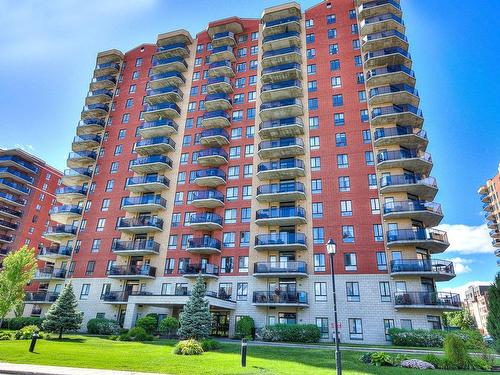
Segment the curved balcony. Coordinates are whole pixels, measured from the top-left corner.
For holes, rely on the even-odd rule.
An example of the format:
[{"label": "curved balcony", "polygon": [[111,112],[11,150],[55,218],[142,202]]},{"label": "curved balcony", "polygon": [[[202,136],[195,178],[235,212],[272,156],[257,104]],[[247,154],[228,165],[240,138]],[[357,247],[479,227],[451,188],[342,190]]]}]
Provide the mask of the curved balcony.
[{"label": "curved balcony", "polygon": [[111,101],[113,97],[113,93],[111,90],[103,89],[98,89],[100,90],[90,91],[87,96],[85,102],[86,105],[103,104],[107,104]]},{"label": "curved balcony", "polygon": [[219,77],[234,77],[235,75],[231,62],[232,61],[226,60],[222,60],[224,61],[220,61],[213,63],[212,62],[209,66],[208,75],[210,78]]},{"label": "curved balcony", "polygon": [[185,83],[185,77],[179,72],[174,71],[171,71],[152,75],[150,78],[149,85],[151,89],[159,89],[163,87],[173,86],[178,87]]},{"label": "curved balcony", "polygon": [[400,105],[394,105],[376,108],[373,109],[371,113],[371,125],[375,127],[398,123],[417,127],[421,127],[423,124],[423,115],[420,109],[409,104],[404,104]]},{"label": "curved balcony", "polygon": [[381,147],[393,145],[398,145],[406,148],[425,149],[428,143],[427,135],[425,131],[411,126],[395,126],[397,127],[383,128],[377,128],[374,132],[374,143],[375,147]]},{"label": "curved balcony", "polygon": [[296,47],[297,48],[301,46],[300,32],[295,31],[286,31],[286,32],[270,35],[264,37],[262,43],[262,47],[263,51],[278,50],[286,48],[292,48]]},{"label": "curved balcony", "polygon": [[306,200],[305,188],[303,183],[299,182],[282,182],[280,183],[270,184],[266,185],[262,185],[257,188],[257,192],[256,197],[257,201],[262,202],[270,203],[271,202],[286,202],[302,200]]},{"label": "curved balcony", "polygon": [[113,76],[109,75],[106,75],[102,76],[93,78],[90,84],[90,91],[93,91],[101,89],[113,89],[116,84],[116,78]]},{"label": "curved balcony", "polygon": [[261,88],[261,92],[260,96],[262,101],[273,101],[285,99],[303,97],[301,81],[297,80],[288,80],[275,83],[264,84]]},{"label": "curved balcony", "polygon": [[483,185],[481,186],[480,186],[478,190],[478,194],[489,194],[489,190],[487,185]]},{"label": "curved balcony", "polygon": [[66,225],[60,224],[62,225],[57,225],[48,227],[46,232],[43,233],[43,237],[51,241],[60,243],[66,241],[70,240],[74,238],[77,232],[78,227],[71,225]]},{"label": "curved balcony", "polygon": [[18,195],[23,194],[29,194],[30,192],[30,188],[29,188],[23,184],[12,181],[10,179],[0,178],[0,189],[8,191]]},{"label": "curved balcony", "polygon": [[204,113],[202,122],[202,126],[206,129],[214,128],[218,128],[229,127],[231,124],[231,118],[229,114],[224,111],[218,110],[220,111],[213,111]]},{"label": "curved balcony", "polygon": [[211,169],[197,170],[193,172],[193,183],[199,186],[214,187],[221,185],[226,185],[226,176],[225,172],[219,169],[215,168],[209,168]]},{"label": "curved balcony", "polygon": [[173,120],[169,119],[163,119],[155,121],[142,123],[138,131],[140,136],[144,138],[151,138],[156,137],[169,136],[178,132],[178,126]]},{"label": "curved balcony", "polygon": [[414,72],[409,68],[403,65],[392,65],[389,66],[373,69],[366,73],[366,84],[367,88],[379,87],[380,86],[396,84],[406,84],[410,86],[415,86],[416,80]]},{"label": "curved balcony", "polygon": [[402,201],[386,202],[383,207],[383,218],[386,220],[392,219],[407,218],[421,222],[427,227],[437,226],[443,218],[443,215],[440,204],[434,202],[411,200]]},{"label": "curved balcony", "polygon": [[401,229],[389,230],[387,233],[387,244],[388,248],[402,246],[414,246],[429,250],[430,253],[440,253],[447,249],[449,245],[446,232],[434,229],[415,228],[413,229]]},{"label": "curved balcony", "polygon": [[70,168],[75,168],[88,167],[94,164],[97,158],[97,153],[93,151],[82,151],[78,152],[73,152],[69,153],[67,160],[67,166]]},{"label": "curved balcony", "polygon": [[214,128],[212,129],[205,129],[201,132],[200,143],[205,146],[214,147],[218,147],[228,145],[230,141],[230,138],[228,133],[225,129],[221,128]]},{"label": "curved balcony", "polygon": [[492,200],[488,192],[486,193],[480,194],[480,196],[481,202],[486,203],[490,203]]},{"label": "curved balcony", "polygon": [[227,110],[232,110],[232,101],[226,93],[213,93],[215,94],[210,94],[205,97],[205,107],[206,111]]},{"label": "curved balcony", "polygon": [[212,46],[215,48],[223,46],[231,46],[231,47],[235,46],[236,42],[235,37],[233,32],[232,32],[226,31],[228,32],[220,32],[213,35],[212,40]]},{"label": "curved balcony", "polygon": [[165,59],[173,57],[185,57],[189,56],[189,50],[186,43],[171,43],[173,44],[164,45],[157,47],[155,55],[155,59]]},{"label": "curved balcony", "polygon": [[191,214],[190,218],[189,225],[193,230],[207,231],[222,230],[222,217],[214,213],[206,212],[204,213],[195,213]]},{"label": "curved balcony", "polygon": [[292,292],[277,290],[275,291],[254,291],[252,303],[257,306],[284,306],[307,307],[308,305],[308,297],[307,293],[303,291]]},{"label": "curved balcony", "polygon": [[83,135],[74,137],[72,145],[72,151],[77,152],[89,150],[92,150],[100,146],[101,141],[101,137],[97,135],[91,134],[87,134]]},{"label": "curved balcony", "polygon": [[302,78],[302,72],[301,67],[299,63],[292,62],[279,65],[268,67],[263,69],[261,73],[261,79],[264,84],[271,84],[275,83],[278,84],[283,81],[300,81]]},{"label": "curved balcony", "polygon": [[224,206],[224,195],[220,191],[216,190],[203,190],[199,191],[192,191],[192,205],[199,208],[211,208],[211,209]]},{"label": "curved balcony", "polygon": [[412,62],[410,53],[408,51],[398,47],[391,47],[380,50],[368,52],[364,55],[364,63],[365,69],[372,69],[377,67],[381,67],[385,65],[402,65],[411,68]]},{"label": "curved balcony", "polygon": [[177,56],[166,58],[158,58],[155,56],[152,63],[151,72],[152,74],[156,74],[173,71],[176,72],[183,72],[187,71],[187,65],[183,57]]},{"label": "curved balcony", "polygon": [[409,104],[415,107],[418,107],[420,100],[418,92],[414,87],[404,84],[398,84],[394,85],[388,85],[370,89],[369,94],[369,104],[372,106],[387,104],[401,105],[405,104]]},{"label": "curved balcony", "polygon": [[303,161],[299,159],[292,158],[290,159],[285,159],[276,161],[261,163],[258,165],[258,169],[257,176],[260,180],[287,179],[292,179],[305,176],[305,166]]},{"label": "curved balcony", "polygon": [[152,212],[162,210],[166,208],[166,200],[160,195],[144,195],[146,196],[130,197],[122,198],[121,209],[127,212],[137,213]]},{"label": "curved balcony", "polygon": [[38,167],[31,163],[24,160],[20,157],[11,155],[3,155],[5,156],[0,156],[0,166],[11,166],[16,167],[16,168],[28,173],[38,173],[39,169]]},{"label": "curved balcony", "polygon": [[182,270],[179,271],[184,277],[189,278],[196,278],[200,275],[205,278],[218,278],[219,274],[219,267],[212,264],[206,263],[201,264],[189,264]]},{"label": "curved balcony", "polygon": [[484,217],[488,220],[495,220],[496,216],[495,212],[486,212],[484,215]]},{"label": "curved balcony", "polygon": [[[13,236],[2,234],[0,234],[0,243],[12,243],[14,239]],[[6,248],[1,248],[0,251],[0,255],[7,255],[10,250],[9,248],[5,249]]]},{"label": "curved balcony", "polygon": [[85,105],[82,110],[81,115],[82,119],[90,118],[94,118],[96,117],[100,118],[104,117],[108,114],[109,110],[109,106],[106,104],[97,103],[93,104]]},{"label": "curved balcony", "polygon": [[0,219],[0,229],[3,230],[14,230],[18,229],[19,225],[16,223],[7,221]]},{"label": "curved balcony", "polygon": [[433,165],[431,156],[428,152],[423,152],[413,149],[406,150],[402,149],[403,150],[383,151],[377,154],[377,166],[379,170],[383,170],[395,168],[400,168],[413,171],[413,172],[422,173],[427,175],[431,170]]},{"label": "curved balcony", "polygon": [[407,38],[404,34],[396,30],[388,30],[380,32],[366,35],[361,38],[362,48],[363,52],[367,52],[372,51],[379,50],[392,47],[398,47],[407,50],[409,46]]},{"label": "curved balcony", "polygon": [[265,37],[277,34],[281,34],[287,31],[291,31],[300,32],[301,28],[300,17],[295,16],[291,16],[264,23],[263,28],[263,36]]},{"label": "curved balcony", "polygon": [[33,184],[35,179],[31,176],[25,173],[21,172],[14,167],[0,167],[0,177],[4,177],[8,178],[12,180],[18,181],[22,183],[26,183]]},{"label": "curved balcony", "polygon": [[217,167],[222,165],[227,164],[229,158],[227,153],[223,150],[219,148],[207,148],[209,149],[204,149],[199,152],[197,161],[199,165],[206,167]]},{"label": "curved balcony", "polygon": [[437,193],[438,189],[436,181],[434,177],[427,177],[413,174],[407,174],[403,175],[397,175],[385,176],[380,179],[380,194],[397,193],[402,192],[417,196],[424,200],[432,201]]},{"label": "curved balcony", "polygon": [[89,183],[92,177],[92,170],[88,168],[77,168],[73,169],[68,169],[64,171],[62,178],[62,184],[69,186],[82,185],[86,183]]},{"label": "curved balcony", "polygon": [[18,210],[13,209],[6,206],[0,205],[0,216],[1,216],[14,219],[18,219],[22,217],[23,216],[23,212]]},{"label": "curved balcony", "polygon": [[307,250],[307,245],[306,238],[305,234],[301,233],[293,232],[282,232],[278,233],[264,234],[259,234],[255,236],[255,242],[254,249],[257,251],[300,251]]},{"label": "curved balcony", "polygon": [[94,71],[94,76],[99,77],[97,76],[115,75],[119,73],[120,69],[120,64],[116,62],[110,61],[108,62],[104,62],[96,65],[96,67]]},{"label": "curved balcony", "polygon": [[127,178],[126,184],[125,188],[135,193],[142,193],[161,192],[170,188],[170,183],[169,179],[164,176],[160,175],[154,175],[150,176],[139,176]]},{"label": "curved balcony", "polygon": [[293,118],[288,118],[270,121],[264,121],[259,124],[259,134],[262,139],[270,138],[294,137],[304,134],[304,127],[303,123],[301,119],[297,117],[291,117]]},{"label": "curved balcony", "polygon": [[40,269],[36,270],[35,275],[33,278],[33,281],[37,281],[41,282],[45,281],[48,282],[52,280],[64,280],[66,276],[66,269],[58,268],[46,268],[44,269]]},{"label": "curved balcony", "polygon": [[135,144],[135,150],[138,154],[142,156],[146,156],[158,154],[164,154],[175,151],[175,142],[171,138],[167,137],[154,137],[150,138],[146,138],[141,140]]},{"label": "curved balcony", "polygon": [[499,226],[497,222],[495,221],[497,220],[489,220],[491,221],[487,221],[487,227],[490,229],[499,229]]},{"label": "curved balcony", "polygon": [[500,239],[496,238],[495,237],[492,241],[492,246],[497,248],[500,247]]},{"label": "curved balcony", "polygon": [[205,237],[189,238],[187,247],[186,251],[192,254],[210,255],[211,254],[220,254],[221,250],[221,241],[214,238],[207,236],[203,236]]},{"label": "curved balcony", "polygon": [[80,201],[84,200],[86,196],[88,191],[86,187],[82,186],[67,186],[63,187],[57,188],[55,193],[57,198],[58,202],[65,204],[70,204],[76,201]]},{"label": "curved balcony", "polygon": [[258,146],[258,154],[261,159],[278,158],[285,158],[303,155],[305,154],[304,144],[301,138],[291,138],[282,138],[275,140],[268,140],[260,142]]},{"label": "curved balcony", "polygon": [[265,51],[262,56],[262,67],[265,68],[286,64],[294,63],[298,64],[302,63],[302,56],[300,48],[294,47],[285,48],[269,51]]},{"label": "curved balcony", "polygon": [[45,261],[54,262],[58,260],[63,260],[68,259],[71,257],[73,249],[71,246],[55,246],[53,245],[49,247],[44,247],[40,249],[38,254],[37,259]]},{"label": "curved balcony", "polygon": [[44,291],[40,291],[38,292],[27,292],[25,298],[24,302],[26,303],[43,304],[51,304],[55,302],[59,296],[59,293]]},{"label": "curved balcony", "polygon": [[108,277],[111,278],[127,280],[135,280],[154,279],[156,275],[156,268],[149,265],[136,266],[132,265],[124,265],[120,266],[114,266],[109,269],[108,273]]},{"label": "curved balcony", "polygon": [[262,226],[280,226],[303,225],[307,222],[305,213],[305,209],[301,207],[272,207],[274,208],[263,209],[257,210],[255,224]]},{"label": "curved balcony", "polygon": [[56,206],[51,208],[49,212],[51,220],[61,223],[65,223],[70,220],[74,220],[79,219],[82,213],[82,208],[76,205],[62,205],[60,206]]},{"label": "curved balcony", "polygon": [[172,86],[167,86],[156,89],[147,90],[146,102],[151,105],[160,104],[166,102],[180,102],[183,98],[183,93],[178,87]]},{"label": "curved balcony", "polygon": [[128,256],[139,256],[158,255],[160,251],[160,244],[151,239],[138,239],[136,240],[128,241],[120,240],[114,241],[111,248],[112,252],[117,255]]},{"label": "curved balcony", "polygon": [[0,192],[0,202],[3,202],[13,206],[20,207],[22,207],[26,205],[26,200],[17,197],[17,196],[1,191]]},{"label": "curved balcony", "polygon": [[143,174],[154,173],[158,173],[163,172],[168,169],[172,169],[172,161],[169,157],[161,155],[150,155],[152,156],[140,157],[132,161],[130,165],[130,169],[137,173]]},{"label": "curved balcony", "polygon": [[76,133],[79,136],[99,134],[104,130],[106,123],[104,119],[94,118],[87,118],[80,121],[77,126]]},{"label": "curved balcony", "polygon": [[167,102],[163,102],[155,105],[145,105],[144,108],[143,117],[145,121],[153,121],[160,120],[164,118],[168,118],[171,119],[180,116],[181,111],[178,105],[174,103]]},{"label": "curved balcony", "polygon": [[281,261],[277,262],[258,262],[254,263],[254,270],[253,277],[295,277],[300,278],[308,276],[307,271],[307,266],[306,262],[300,261]]},{"label": "curved balcony", "polygon": [[304,109],[301,100],[296,98],[286,99],[282,100],[263,103],[260,106],[259,115],[262,121],[274,120],[286,118],[302,116],[304,113]]},{"label": "curved balcony", "polygon": [[395,277],[400,276],[408,276],[427,277],[432,278],[437,281],[449,281],[455,277],[455,273],[453,264],[451,261],[432,259],[401,259],[397,260],[392,260],[390,264],[391,276]]},{"label": "curved balcony", "polygon": [[494,210],[494,206],[495,206],[493,202],[487,202],[482,205],[483,210],[486,211],[490,212]]},{"label": "curved balcony", "polygon": [[377,0],[375,1],[370,1],[360,5],[357,9],[359,19],[362,19],[379,15],[387,13],[393,13],[401,18],[402,13],[400,5],[397,1],[391,0]]},{"label": "curved balcony", "polygon": [[219,46],[221,47],[216,47],[212,49],[209,61],[211,63],[228,60],[232,62],[236,61],[236,58],[233,51],[233,48],[229,46]]},{"label": "curved balcony", "polygon": [[126,233],[134,234],[143,233],[154,233],[163,231],[163,220],[157,217],[153,216],[143,216],[136,218],[121,218],[118,223],[117,229],[122,231]]},{"label": "curved balcony", "polygon": [[489,231],[490,238],[491,237],[495,239],[499,239],[500,237],[500,231],[497,229],[496,229]]},{"label": "curved balcony", "polygon": [[401,33],[405,33],[405,28],[404,23],[402,19],[391,12],[362,19],[361,18],[359,23],[360,27],[359,29],[360,36],[364,36],[370,34],[376,33],[389,30],[396,30]]},{"label": "curved balcony", "polygon": [[219,77],[209,78],[207,82],[207,91],[209,94],[220,93],[218,92],[227,93],[231,93],[233,92],[233,88],[231,82],[231,80],[227,77],[221,76]]},{"label": "curved balcony", "polygon": [[451,311],[460,310],[462,307],[459,294],[443,292],[394,292],[395,309],[427,309],[445,311]]}]

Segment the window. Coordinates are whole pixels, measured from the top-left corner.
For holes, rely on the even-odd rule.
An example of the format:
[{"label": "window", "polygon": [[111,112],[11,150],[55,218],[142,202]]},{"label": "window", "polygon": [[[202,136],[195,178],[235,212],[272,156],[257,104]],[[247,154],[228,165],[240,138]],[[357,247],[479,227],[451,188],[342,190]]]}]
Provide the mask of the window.
[{"label": "window", "polygon": [[[257,70],[258,64],[257,60],[251,60],[249,64],[249,69],[252,70]],[[252,46],[252,52],[253,50],[254,46],[253,48]]]},{"label": "window", "polygon": [[122,152],[122,147],[123,149],[122,145],[117,145],[115,146],[114,155],[116,156],[120,155]]},{"label": "window", "polygon": [[237,56],[238,58],[243,57],[247,55],[247,48],[242,48],[237,50]]},{"label": "window", "polygon": [[352,44],[353,50],[359,50],[360,48],[360,43],[359,39],[354,39],[353,41],[352,39]]},{"label": "window", "polygon": [[254,102],[256,99],[256,92],[254,91],[248,93],[248,102]]},{"label": "window", "polygon": [[348,168],[348,155],[346,154],[338,154],[337,157],[337,167],[340,168]]},{"label": "window", "polygon": [[348,319],[349,329],[349,336],[351,340],[363,340],[362,320],[358,318],[350,318]]},{"label": "window", "polygon": [[327,301],[327,286],[326,282],[315,282],[314,285],[315,297],[315,301]]},{"label": "window", "polygon": [[239,256],[238,261],[238,271],[241,272],[248,272],[248,256]]},{"label": "window", "polygon": [[331,15],[327,15],[326,18],[327,24],[334,24],[336,21],[336,15],[334,14],[329,14]]},{"label": "window", "polygon": [[232,159],[239,158],[241,155],[241,147],[239,146],[233,146],[235,147],[230,147],[229,152],[229,157]]},{"label": "window", "polygon": [[340,126],[345,124],[344,115],[344,113],[335,113],[334,116],[334,125],[336,126]]},{"label": "window", "polygon": [[232,257],[221,257],[221,262],[220,273],[232,273],[234,270],[234,257],[230,256]]},{"label": "window", "polygon": [[177,244],[178,236],[176,235],[171,235],[169,236],[168,245],[168,249],[173,250],[175,250],[177,248]]},{"label": "window", "polygon": [[310,110],[313,110],[318,109],[318,99],[316,98],[312,98],[308,99],[308,105]]},{"label": "window", "polygon": [[411,319],[401,319],[401,328],[407,330],[412,330],[412,323]]},{"label": "window", "polygon": [[341,78],[340,76],[336,76],[331,78],[331,85],[334,89],[335,88],[341,87]]},{"label": "window", "polygon": [[369,119],[368,110],[366,109],[360,111],[360,118],[361,122],[368,122]]},{"label": "window", "polygon": [[86,271],[85,275],[88,276],[92,276],[93,273],[95,269],[95,261],[88,261],[86,269]]},{"label": "window", "polygon": [[329,29],[327,33],[328,39],[335,39],[337,36],[337,30],[335,29]]},{"label": "window", "polygon": [[332,71],[339,70],[340,68],[340,60],[337,59],[335,60],[330,61],[330,70]]},{"label": "window", "polygon": [[383,281],[385,282],[379,282],[379,287],[381,299],[381,302],[390,302],[391,300],[390,287],[390,283],[387,281]]},{"label": "window", "polygon": [[306,54],[307,58],[310,59],[314,58],[316,55],[316,50],[313,48],[309,49],[307,49]]},{"label": "window", "polygon": [[233,111],[232,118],[233,121],[242,121],[243,119],[243,111],[241,110],[237,110],[239,111]]},{"label": "window", "polygon": [[352,216],[352,201],[350,200],[343,200],[341,201],[340,202],[341,212],[341,216],[345,217],[350,216]]},{"label": "window", "polygon": [[239,166],[232,166],[228,168],[228,175],[229,179],[238,179],[239,177]]},{"label": "window", "polygon": [[178,175],[178,179],[177,183],[180,184],[184,184],[186,180],[186,172],[179,172]]},{"label": "window", "polygon": [[310,28],[314,26],[314,21],[313,19],[309,19],[305,21],[305,24],[306,28]]},{"label": "window", "polygon": [[370,203],[372,214],[380,214],[380,206],[379,199],[377,198],[370,198]]},{"label": "window", "polygon": [[99,252],[101,244],[101,239],[94,239],[92,243],[91,252],[94,253]]},{"label": "window", "polygon": [[232,224],[236,223],[237,211],[237,209],[226,209],[225,212],[224,220],[226,224]]},{"label": "window", "polygon": [[311,190],[312,194],[318,194],[322,193],[322,180],[320,179],[315,179],[311,180]]},{"label": "window", "polygon": [[240,247],[248,247],[250,243],[250,232],[248,231],[243,231],[241,232],[240,233]]},{"label": "window", "polygon": [[356,24],[351,24],[351,34],[358,34],[358,25]]},{"label": "window", "polygon": [[136,91],[136,85],[134,84],[132,85],[130,85],[129,89],[129,93],[135,93]]},{"label": "window", "polygon": [[370,130],[363,130],[362,133],[363,143],[368,144],[372,143],[371,142],[371,134]]},{"label": "window", "polygon": [[342,176],[338,178],[339,184],[339,191],[342,192],[346,192],[350,191],[350,177],[348,176]]},{"label": "window", "polygon": [[252,157],[254,153],[254,145],[252,144],[245,146],[245,157]]},{"label": "window", "polygon": [[140,67],[142,64],[142,58],[137,58],[135,63],[135,67]]},{"label": "window", "polygon": [[307,44],[312,43],[315,41],[315,34],[313,33],[309,33],[311,34],[306,34],[306,42]]},{"label": "window", "polygon": [[223,246],[229,248],[235,247],[235,233],[233,232],[225,232],[223,235]]},{"label": "window", "polygon": [[96,231],[100,232],[104,231],[104,228],[106,220],[105,218],[99,218],[97,223],[96,230]]},{"label": "window", "polygon": [[383,271],[387,270],[387,264],[386,253],[383,251],[376,253],[377,266],[378,270]]},{"label": "window", "polygon": [[384,241],[383,240],[383,229],[381,224],[375,224],[373,225],[374,235],[374,240],[378,242]]},{"label": "window", "polygon": [[251,199],[252,197],[252,186],[250,185],[246,185],[248,186],[243,186],[242,197],[242,199],[247,200]]},{"label": "window", "polygon": [[244,77],[236,79],[235,83],[235,87],[237,88],[241,88],[245,87],[245,81],[246,81]]},{"label": "window", "polygon": [[244,62],[242,63],[240,63],[236,64],[236,71],[239,72],[245,72],[246,70],[246,63]]},{"label": "window", "polygon": [[251,208],[242,208],[241,211],[241,222],[244,223],[249,223],[251,220]]},{"label": "window", "polygon": [[237,283],[237,294],[236,299],[239,300],[247,300],[248,294],[248,283]]},{"label": "window", "polygon": [[226,299],[231,299],[232,293],[232,283],[219,283],[219,294],[218,292],[219,298]]},{"label": "window", "polygon": [[245,165],[244,166],[244,178],[251,178],[253,174],[253,165],[251,164],[247,164]]},{"label": "window", "polygon": [[112,162],[110,169],[110,173],[112,174],[117,173],[119,166],[119,162]]},{"label": "window", "polygon": [[326,271],[325,254],[320,253],[316,253],[315,255],[314,253],[314,271],[317,272],[322,272]]},{"label": "window", "polygon": [[339,51],[338,44],[334,43],[336,44],[333,44],[329,45],[329,54],[332,55],[338,54]]},{"label": "window", "polygon": [[319,171],[321,168],[321,162],[320,157],[311,157],[310,160],[311,170],[314,171]]},{"label": "window", "polygon": [[[109,293],[111,289],[111,284],[109,283],[104,283],[102,286],[100,299],[102,300],[108,293],[109,295]],[[102,313],[103,316],[104,319],[104,313]],[[97,313],[100,314],[102,314],[101,313]]]},{"label": "window", "polygon": [[251,40],[253,41],[258,40],[259,33],[257,32],[252,32],[251,35]]},{"label": "window", "polygon": [[366,102],[367,98],[366,95],[366,91],[362,90],[364,91],[359,91],[358,94],[358,98],[360,103],[362,103]]},{"label": "window", "polygon": [[323,203],[319,202],[315,203],[312,203],[312,217],[315,218],[322,218],[323,216]]},{"label": "window", "polygon": [[320,145],[320,137],[318,136],[314,136],[310,137],[310,148],[313,149],[319,149]]},{"label": "window", "polygon": [[308,92],[313,92],[317,91],[317,81],[308,81]]},{"label": "window", "polygon": [[320,337],[324,339],[328,339],[329,337],[329,333],[328,318],[318,317],[316,319],[316,325],[320,330]]},{"label": "window", "polygon": [[345,253],[344,256],[345,270],[348,271],[356,271],[357,269],[357,264],[356,253]]},{"label": "window", "polygon": [[313,243],[316,244],[324,244],[324,228],[322,227],[313,227]]},{"label": "window", "polygon": [[346,135],[345,133],[336,133],[335,136],[336,146],[338,147],[342,147],[347,146],[347,142]]},{"label": "window", "polygon": [[238,199],[238,187],[230,187],[226,189],[226,199],[229,201]]},{"label": "window", "polygon": [[429,328],[435,330],[441,330],[442,328],[441,321],[439,316],[427,316],[427,320],[429,324]]},{"label": "window", "polygon": [[358,55],[354,57],[354,63],[356,67],[361,67],[362,65],[362,60],[360,55]]},{"label": "window", "polygon": [[126,124],[127,123],[129,122],[130,114],[126,113],[127,114],[123,114],[122,119],[122,123]]},{"label": "window", "polygon": [[249,79],[249,85],[256,85],[257,81],[257,76],[250,76]]},{"label": "window", "polygon": [[370,189],[377,189],[377,183],[376,174],[369,174],[368,177],[368,185]]},{"label": "window", "polygon": [[316,74],[316,64],[309,64],[311,65],[307,65],[307,74],[310,75]]},{"label": "window", "polygon": [[358,282],[346,282],[346,287],[347,301],[350,302],[358,302],[360,301],[360,297],[359,284]]},{"label": "window", "polygon": [[80,296],[80,300],[87,300],[89,295],[90,289],[90,284],[83,284],[81,290]]},{"label": "window", "polygon": [[337,95],[333,95],[332,99],[334,108],[335,107],[338,107],[343,105],[343,95],[341,94],[335,94]]},{"label": "window", "polygon": [[133,106],[133,98],[130,98],[126,100],[125,108],[129,108]]},{"label": "window", "polygon": [[361,72],[360,72],[356,74],[356,82],[359,84],[363,84],[365,80],[364,79],[364,74]]}]

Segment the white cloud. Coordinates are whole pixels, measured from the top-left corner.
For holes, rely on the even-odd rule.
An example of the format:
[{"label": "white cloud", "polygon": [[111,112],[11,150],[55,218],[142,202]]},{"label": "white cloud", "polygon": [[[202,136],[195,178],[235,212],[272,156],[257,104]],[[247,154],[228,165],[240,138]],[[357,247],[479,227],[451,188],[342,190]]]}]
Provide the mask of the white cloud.
[{"label": "white cloud", "polygon": [[474,262],[474,260],[459,257],[455,257],[455,258],[448,259],[453,262],[455,272],[457,275],[471,272],[472,270],[470,266],[468,265]]},{"label": "white cloud", "polygon": [[28,152],[32,153],[35,149],[33,145],[29,144],[21,145],[23,144],[16,143],[14,146],[14,148],[18,148]]},{"label": "white cloud", "polygon": [[465,292],[468,288],[469,286],[478,285],[488,285],[488,286],[492,284],[492,282],[488,281],[471,281],[456,287],[450,288],[446,288],[446,292],[449,292],[456,293],[460,294],[462,301],[464,300],[465,296]]},{"label": "white cloud", "polygon": [[489,253],[493,252],[493,248],[491,244],[491,239],[489,235],[489,230],[485,224],[477,226],[471,226],[460,224],[442,224],[436,228],[447,232],[450,246],[446,251],[447,253],[454,252],[464,254],[472,254]]}]

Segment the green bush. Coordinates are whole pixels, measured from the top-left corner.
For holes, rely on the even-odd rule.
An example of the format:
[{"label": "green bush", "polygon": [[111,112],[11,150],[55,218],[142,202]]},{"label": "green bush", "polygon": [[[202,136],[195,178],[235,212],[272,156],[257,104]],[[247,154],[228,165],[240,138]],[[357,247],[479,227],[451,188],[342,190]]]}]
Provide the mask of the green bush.
[{"label": "green bush", "polygon": [[376,352],[371,355],[371,363],[377,366],[393,366],[393,361],[390,355],[384,352]]},{"label": "green bush", "polygon": [[22,328],[14,333],[14,337],[16,340],[31,339],[33,335],[35,332],[39,334],[39,338],[43,338],[43,334],[40,331],[39,327],[35,325],[30,325]]},{"label": "green bush", "polygon": [[201,345],[198,341],[193,339],[191,339],[187,340],[179,341],[174,348],[173,352],[174,354],[183,355],[199,355],[203,353],[204,351]]},{"label": "green bush", "polygon": [[444,348],[445,358],[449,360],[459,368],[461,369],[466,368],[469,358],[464,341],[458,336],[454,334],[450,334],[446,336],[444,343]]},{"label": "green bush", "polygon": [[0,341],[7,340],[11,340],[12,338],[12,334],[10,332],[0,331]]},{"label": "green bush", "polygon": [[89,320],[87,324],[87,333],[91,334],[106,335],[117,334],[120,332],[120,328],[117,322],[112,320],[101,318],[95,318]]},{"label": "green bush", "polygon": [[200,344],[204,352],[220,349],[221,348],[221,344],[217,341],[216,340],[207,338],[208,339],[203,339]]},{"label": "green bush", "polygon": [[254,321],[252,317],[248,316],[242,316],[236,323],[235,332],[235,336],[238,338],[243,338],[252,339],[252,332],[254,328]]},{"label": "green bush", "polygon": [[159,327],[160,332],[170,335],[175,334],[177,330],[179,327],[179,320],[171,316],[168,316],[162,320]]},{"label": "green bush", "polygon": [[265,341],[270,341],[275,342],[279,341],[284,342],[311,343],[319,342],[320,338],[320,330],[315,324],[277,324],[263,328],[260,332],[261,338]]},{"label": "green bush", "polygon": [[157,319],[153,316],[146,316],[141,318],[137,319],[135,326],[135,327],[139,327],[144,329],[147,334],[151,334],[157,331]]},{"label": "green bush", "polygon": [[9,325],[10,319],[8,319],[4,318],[1,322],[0,325],[0,329],[9,329]]},{"label": "green bush", "polygon": [[[448,331],[438,330],[425,330],[421,329],[411,330],[393,328],[388,331],[393,345],[403,346],[424,347],[436,347],[440,348],[443,347],[445,337],[450,334]],[[484,345],[482,336],[478,330],[462,330],[453,332],[453,334],[461,338],[465,342],[468,349],[481,349]]]},{"label": "green bush", "polygon": [[360,358],[361,363],[370,364],[372,363],[371,356],[374,353],[370,352],[367,352],[369,353],[364,353]]},{"label": "green bush", "polygon": [[9,320],[8,324],[8,328],[12,330],[19,330],[24,327],[26,326],[35,325],[41,328],[43,321],[43,319],[38,317],[16,317],[18,318],[13,318]]},{"label": "green bush", "polygon": [[153,336],[147,333],[145,329],[141,327],[136,326],[128,331],[128,333],[120,335],[120,340],[123,336],[123,338],[126,338],[121,341],[151,341],[153,340]]}]

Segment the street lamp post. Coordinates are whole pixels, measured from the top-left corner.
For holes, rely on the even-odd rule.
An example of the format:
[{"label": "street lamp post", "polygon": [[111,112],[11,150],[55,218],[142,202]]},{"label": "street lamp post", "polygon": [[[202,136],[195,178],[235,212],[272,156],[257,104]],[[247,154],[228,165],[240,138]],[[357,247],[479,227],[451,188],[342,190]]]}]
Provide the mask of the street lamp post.
[{"label": "street lamp post", "polygon": [[330,238],[326,245],[326,249],[330,257],[330,264],[332,280],[333,303],[334,309],[335,338],[336,349],[335,353],[336,365],[336,374],[341,375],[342,371],[341,366],[341,356],[339,344],[339,339],[338,320],[337,315],[336,292],[335,284],[334,263],[334,256],[336,252],[336,245],[334,241]]}]

